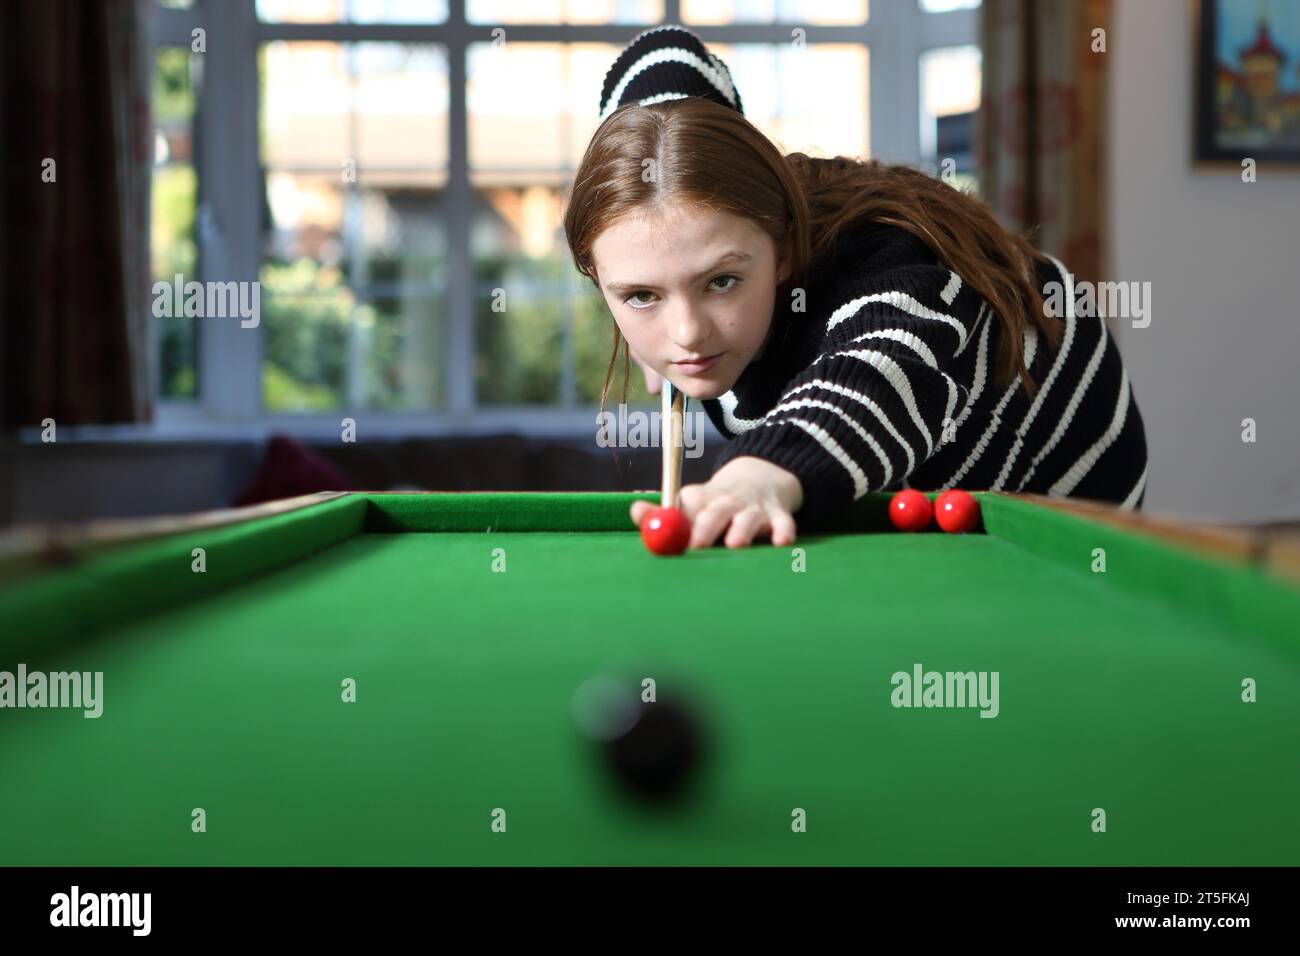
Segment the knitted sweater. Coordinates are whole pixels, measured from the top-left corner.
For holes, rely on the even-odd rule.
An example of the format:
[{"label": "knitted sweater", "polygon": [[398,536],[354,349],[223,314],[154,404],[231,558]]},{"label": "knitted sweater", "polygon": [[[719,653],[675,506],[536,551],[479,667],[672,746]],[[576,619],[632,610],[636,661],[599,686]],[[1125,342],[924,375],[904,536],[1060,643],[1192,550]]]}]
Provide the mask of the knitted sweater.
[{"label": "knitted sweater", "polygon": [[1147,457],[1143,423],[1116,345],[1102,318],[1076,315],[1074,281],[1060,262],[1038,266],[1038,283],[1057,282],[1067,292],[1062,343],[1054,353],[1032,328],[1025,334],[1024,359],[1039,392],[1031,401],[1019,379],[999,389],[992,381],[1002,326],[980,296],[938,260],[923,242],[898,227],[869,224],[849,228],[831,253],[811,266],[804,312],[778,301],[768,344],[725,395],[701,403],[727,443],[715,461],[715,469],[738,456],[755,456],[783,467],[800,479],[805,500],[798,514],[801,524],[818,523],[869,491],[960,488],[1031,492],[1055,496],[1076,496],[1140,507],[1145,491]]}]

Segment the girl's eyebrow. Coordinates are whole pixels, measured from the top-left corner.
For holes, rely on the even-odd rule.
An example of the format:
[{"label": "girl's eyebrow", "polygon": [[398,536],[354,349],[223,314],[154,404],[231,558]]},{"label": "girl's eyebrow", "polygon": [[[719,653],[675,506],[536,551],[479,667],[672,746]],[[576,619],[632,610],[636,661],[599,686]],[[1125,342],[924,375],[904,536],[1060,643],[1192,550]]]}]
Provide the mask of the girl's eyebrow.
[{"label": "girl's eyebrow", "polygon": [[[739,263],[747,263],[754,257],[750,254],[734,250],[723,255],[710,267],[692,277],[692,281],[697,281],[728,263],[734,262]],[[652,289],[657,288],[650,283],[610,283],[605,286],[610,292],[623,293],[635,290]]]}]

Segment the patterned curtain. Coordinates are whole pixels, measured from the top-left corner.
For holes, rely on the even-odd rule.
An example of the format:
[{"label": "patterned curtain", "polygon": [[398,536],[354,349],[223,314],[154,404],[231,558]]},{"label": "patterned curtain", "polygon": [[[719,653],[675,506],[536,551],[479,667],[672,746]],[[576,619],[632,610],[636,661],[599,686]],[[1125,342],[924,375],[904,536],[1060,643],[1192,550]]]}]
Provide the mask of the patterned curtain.
[{"label": "patterned curtain", "polygon": [[150,361],[150,201],[152,141],[150,110],[152,0],[7,0],[0,72],[0,127],[8,133],[5,152],[9,181],[0,229],[6,236],[0,293],[0,412],[5,428],[36,424],[48,417],[60,424],[144,421],[152,416]]},{"label": "patterned curtain", "polygon": [[982,196],[1010,228],[1031,230],[1035,246],[1058,257],[1079,280],[1100,281],[1106,268],[1107,243],[1105,143],[1106,139],[1108,54],[1093,51],[1095,29],[1103,29],[1109,50],[1112,0],[982,0],[983,59],[982,108],[978,142]]}]

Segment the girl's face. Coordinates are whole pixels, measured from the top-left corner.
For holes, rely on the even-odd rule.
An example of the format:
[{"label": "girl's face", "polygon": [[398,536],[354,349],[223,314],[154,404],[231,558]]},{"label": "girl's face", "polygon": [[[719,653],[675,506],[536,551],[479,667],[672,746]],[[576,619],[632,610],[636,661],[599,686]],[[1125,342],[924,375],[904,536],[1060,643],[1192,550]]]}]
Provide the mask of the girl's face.
[{"label": "girl's face", "polygon": [[714,210],[680,209],[660,217],[628,215],[603,231],[593,244],[594,271],[602,293],[621,332],[634,355],[692,399],[717,398],[729,390],[748,364],[761,354],[771,330],[776,287],[788,274],[788,259],[783,249],[781,257],[771,238],[746,218]]}]

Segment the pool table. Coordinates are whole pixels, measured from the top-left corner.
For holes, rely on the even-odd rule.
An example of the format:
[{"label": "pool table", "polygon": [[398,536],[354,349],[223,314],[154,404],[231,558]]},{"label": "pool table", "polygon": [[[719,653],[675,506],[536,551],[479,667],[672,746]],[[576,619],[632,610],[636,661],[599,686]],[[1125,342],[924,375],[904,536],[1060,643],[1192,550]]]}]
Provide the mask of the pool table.
[{"label": "pool table", "polygon": [[[896,533],[887,522],[887,496],[872,495],[792,548],[703,549],[670,559],[646,553],[628,516],[630,502],[656,493],[329,493],[272,505],[166,521],[11,535],[0,559],[0,666],[15,692],[0,716],[0,862],[43,865],[410,864],[1300,865],[1300,586],[1245,544],[1091,506],[981,492],[982,528],[966,535]],[[575,717],[575,693],[601,675],[690,702],[704,749],[686,801],[661,807],[629,800]],[[84,708],[17,707],[19,666],[28,674],[103,674],[95,718]]]}]

